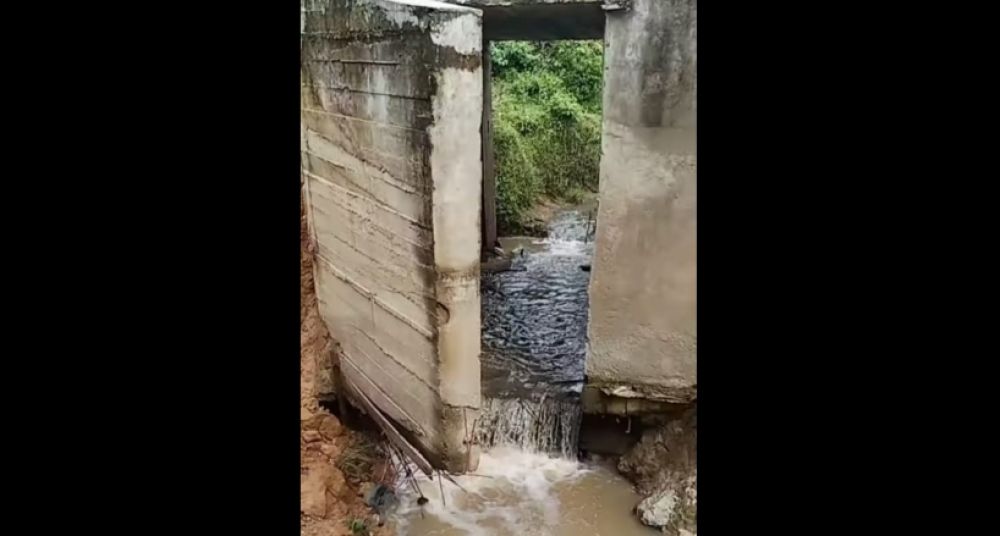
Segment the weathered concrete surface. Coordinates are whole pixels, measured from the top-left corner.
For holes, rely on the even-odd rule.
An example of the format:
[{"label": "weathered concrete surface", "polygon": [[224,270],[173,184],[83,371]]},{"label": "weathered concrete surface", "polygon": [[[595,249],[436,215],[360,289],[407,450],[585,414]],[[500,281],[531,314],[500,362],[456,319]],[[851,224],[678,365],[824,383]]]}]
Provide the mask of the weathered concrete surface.
[{"label": "weathered concrete surface", "polygon": [[346,378],[407,432],[431,461],[454,472],[475,468],[479,455],[463,441],[480,405],[479,338],[480,326],[478,286],[480,197],[481,193],[480,126],[482,105],[481,14],[476,9],[428,0],[302,0],[302,164],[309,226],[315,245],[315,278],[320,314],[341,348],[340,367]]},{"label": "weathered concrete surface", "polygon": [[609,398],[634,408],[666,402],[683,403],[696,399],[696,142],[696,0],[633,0],[632,9],[607,14],[600,199],[590,294],[589,353],[587,361],[588,386],[584,399],[585,411],[600,412]]}]

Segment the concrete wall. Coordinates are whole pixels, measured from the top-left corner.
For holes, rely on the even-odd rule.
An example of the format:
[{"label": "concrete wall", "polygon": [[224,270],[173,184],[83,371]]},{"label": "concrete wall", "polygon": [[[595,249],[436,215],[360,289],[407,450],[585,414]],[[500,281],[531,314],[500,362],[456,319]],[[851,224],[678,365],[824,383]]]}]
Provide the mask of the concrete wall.
[{"label": "concrete wall", "polygon": [[466,427],[474,421],[480,402],[479,224],[481,188],[480,133],[482,103],[481,16],[479,10],[428,0],[302,0],[302,169],[309,227],[315,243],[315,278],[320,314],[340,347],[340,365],[347,382],[364,393],[411,437],[433,464],[458,472],[476,467],[478,453],[466,451]]},{"label": "concrete wall", "polygon": [[587,412],[619,412],[627,401],[629,411],[666,402],[688,402],[696,398],[696,138],[696,0],[633,0],[631,10],[608,13],[606,24],[604,108],[599,210],[590,293],[589,353],[587,363],[588,384],[583,401]]}]

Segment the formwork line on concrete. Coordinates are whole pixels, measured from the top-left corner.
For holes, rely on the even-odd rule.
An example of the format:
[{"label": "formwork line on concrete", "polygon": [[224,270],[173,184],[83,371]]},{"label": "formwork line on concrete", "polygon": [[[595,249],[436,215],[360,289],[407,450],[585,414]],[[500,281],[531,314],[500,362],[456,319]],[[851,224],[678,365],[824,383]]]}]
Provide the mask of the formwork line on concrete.
[{"label": "formwork line on concrete", "polygon": [[428,436],[427,431],[406,410],[393,401],[389,394],[385,391],[361,370],[348,353],[343,350],[339,353],[349,367],[350,366],[353,370],[367,381],[373,388],[378,390],[385,399],[395,406],[395,410],[401,415],[405,416],[406,422],[402,423],[408,430],[420,436]]},{"label": "formwork line on concrete", "polygon": [[355,326],[350,326],[354,329],[359,332],[373,344],[384,354],[406,371],[415,379],[433,391],[436,387],[430,382],[412,370],[395,355],[384,347],[374,337]]},{"label": "formwork line on concrete", "polygon": [[[382,202],[372,197],[353,192],[321,176],[308,171],[303,171],[307,176],[322,183],[326,186],[337,189],[348,195],[357,198],[359,197],[371,202],[374,206],[384,211],[392,214],[404,220],[408,223],[425,231],[432,232],[431,227],[418,221]],[[358,212],[348,207],[340,207],[345,210],[367,220],[372,220],[370,216]],[[421,247],[427,247],[426,245],[413,242],[404,237],[399,238],[413,245]],[[390,233],[394,232],[373,222],[374,226]]]},{"label": "formwork line on concrete", "polygon": [[[392,286],[387,286],[386,290],[396,294],[405,295],[411,302],[414,297],[424,299],[433,300],[437,297],[431,290],[415,291],[405,290]],[[329,235],[335,240],[371,262],[377,262],[372,257],[366,254],[335,235]],[[330,249],[318,242],[318,246],[314,254],[323,256],[327,264],[331,264],[330,259],[326,255],[322,255],[322,249]],[[431,269],[425,265],[421,265],[414,260],[414,264],[417,264],[419,268],[430,271]],[[344,272],[346,276],[350,277],[356,281],[355,274],[348,272]],[[387,266],[387,269],[392,275],[402,277],[397,272],[393,272]],[[417,305],[420,303],[413,302]]]},{"label": "formwork line on concrete", "polygon": [[[359,145],[358,149],[371,152],[379,156],[399,161],[419,165],[423,165],[422,161],[415,159],[404,158],[394,155],[382,152],[373,147],[365,145]],[[318,137],[327,142],[339,146],[337,143],[330,139],[322,133],[311,128],[307,127],[306,129],[307,133],[311,132]],[[378,167],[373,164],[368,164],[376,168]]]},{"label": "formwork line on concrete", "polygon": [[436,340],[436,335],[418,324],[404,315],[400,313],[380,299],[377,294],[361,285],[347,274],[343,273],[332,264],[330,260],[321,255],[317,254],[316,257],[331,270],[331,274],[349,285],[384,310],[409,326],[429,340]]},{"label": "formwork line on concrete", "polygon": [[[300,152],[308,157],[314,157],[318,160],[340,171],[353,173],[361,176],[365,179],[372,180],[378,180],[387,185],[393,187],[403,193],[411,195],[417,195],[426,200],[430,199],[427,192],[422,189],[417,188],[398,180],[389,173],[379,170],[379,173],[374,175],[366,170],[360,170],[330,159],[309,149]],[[312,171],[313,167],[310,163],[300,167],[302,171],[324,179],[328,182],[333,182],[333,179]],[[367,190],[373,187],[369,184],[366,189],[362,183],[354,183],[366,193],[372,194]],[[392,180],[377,176],[381,174],[388,175]]]},{"label": "formwork line on concrete", "polygon": [[300,108],[300,110],[304,112],[321,114],[352,121],[367,123],[373,123],[382,126],[426,134],[426,129],[413,128],[384,122],[349,116],[314,108]]},{"label": "formwork line on concrete", "polygon": [[377,92],[352,88],[348,86],[329,86],[321,84],[303,84],[302,87],[314,88],[329,91],[346,91],[354,93],[360,93],[374,95],[384,96],[403,99],[429,102],[433,99],[430,97],[412,96],[408,95],[388,93],[384,92]]},{"label": "formwork line on concrete", "polygon": [[[421,384],[426,387],[436,400],[438,399],[435,388],[429,383],[421,378],[410,370],[404,365],[394,358],[391,360],[402,368]],[[379,371],[387,376],[392,377],[393,375],[380,364],[378,359],[374,358],[367,353],[362,348],[358,347],[357,352],[362,355],[376,367]],[[352,364],[360,370],[361,368],[357,362],[352,357]]]},{"label": "formwork line on concrete", "polygon": [[[395,180],[391,181],[379,176],[373,175],[365,171],[348,167],[340,163],[331,161],[325,157],[310,150],[302,150],[302,154],[314,157],[333,167],[350,172],[359,174],[371,180],[377,180],[404,193],[418,196],[429,202],[430,198],[425,191],[419,189],[413,188],[406,184]],[[301,167],[301,171],[311,173],[307,167]],[[363,189],[359,184],[359,188]],[[366,189],[366,193],[369,193]]]},{"label": "formwork line on concrete", "polygon": [[[334,161],[309,149],[301,152],[309,156],[312,156],[333,167],[343,170],[361,175],[365,178],[370,179],[374,178],[381,181],[387,185],[394,187],[404,193],[414,195],[419,195],[426,200],[430,200],[432,192],[425,188],[401,181],[391,173],[382,169],[378,165],[366,162],[364,163],[374,168],[375,171],[355,168],[343,163]],[[300,167],[303,171],[307,171],[316,175],[323,176],[308,170],[312,169],[312,165]],[[416,165],[416,161],[404,161]],[[388,179],[378,175],[384,175],[389,177]]]},{"label": "formwork line on concrete", "polygon": [[[348,247],[353,251],[373,262],[379,262],[364,251],[335,235],[330,234],[329,236]],[[417,268],[426,270],[433,271],[434,267],[422,263],[417,260],[411,260],[412,264]],[[321,214],[326,214],[322,209],[316,208],[316,211]],[[432,298],[435,296],[429,294],[424,296]],[[319,242],[318,245],[323,246]],[[327,262],[331,262],[328,258]],[[390,289],[394,291],[398,289]]]}]

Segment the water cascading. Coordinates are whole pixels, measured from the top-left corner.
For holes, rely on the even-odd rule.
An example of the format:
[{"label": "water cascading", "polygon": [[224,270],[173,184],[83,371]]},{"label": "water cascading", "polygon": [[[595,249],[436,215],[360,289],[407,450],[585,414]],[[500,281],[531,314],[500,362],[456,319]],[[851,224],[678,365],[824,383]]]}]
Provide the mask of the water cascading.
[{"label": "water cascading", "polygon": [[400,508],[394,515],[397,534],[404,536],[457,536],[478,535],[513,536],[578,536],[582,534],[614,534],[624,536],[649,536],[657,532],[643,526],[629,513],[639,499],[630,484],[614,471],[614,467],[589,458],[586,462],[577,459],[586,340],[588,272],[580,267],[591,262],[586,210],[572,209],[559,214],[550,224],[548,239],[500,239],[507,251],[524,251],[515,255],[510,271],[482,275],[483,302],[483,407],[473,433],[483,449],[477,471],[443,479],[412,470],[412,482],[402,478],[397,488],[401,495]]},{"label": "water cascading", "polygon": [[589,237],[592,226],[586,209],[575,208],[561,212],[550,223],[546,239],[502,238],[506,251],[514,252],[510,270],[483,275],[481,283],[483,324],[483,397],[482,410],[475,429],[476,438],[482,447],[509,446],[527,451],[576,458],[581,414],[579,397],[583,381],[586,338],[589,273],[581,268],[589,264],[592,250]]},{"label": "water cascading", "polygon": [[558,454],[566,459],[576,456],[580,423],[582,414],[578,400],[544,400],[536,401],[513,398],[488,398],[483,401],[483,406],[476,438],[480,444],[487,448],[498,446],[513,446],[527,451]]}]

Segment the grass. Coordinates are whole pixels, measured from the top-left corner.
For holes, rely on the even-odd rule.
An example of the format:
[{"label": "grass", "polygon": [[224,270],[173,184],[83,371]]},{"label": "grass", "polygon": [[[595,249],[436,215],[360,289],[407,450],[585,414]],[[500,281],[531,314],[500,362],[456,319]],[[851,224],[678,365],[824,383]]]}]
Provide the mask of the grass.
[{"label": "grass", "polygon": [[341,451],[335,462],[336,467],[341,470],[347,479],[355,483],[371,480],[375,466],[381,458],[381,449],[377,441],[365,433],[354,434],[353,440]]},{"label": "grass", "polygon": [[363,536],[369,534],[368,528],[366,522],[360,519],[355,518],[348,521],[348,528],[354,536]]}]

